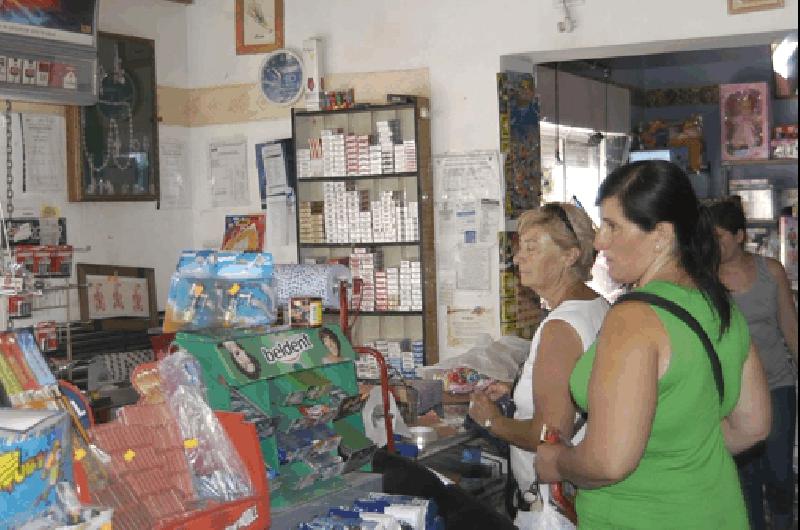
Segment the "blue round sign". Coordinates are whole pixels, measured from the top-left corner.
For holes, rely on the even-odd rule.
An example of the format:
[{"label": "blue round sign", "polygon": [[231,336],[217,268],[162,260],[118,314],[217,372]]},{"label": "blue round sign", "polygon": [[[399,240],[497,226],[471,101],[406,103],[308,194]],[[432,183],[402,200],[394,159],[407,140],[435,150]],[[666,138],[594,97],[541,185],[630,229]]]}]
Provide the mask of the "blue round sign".
[{"label": "blue round sign", "polygon": [[267,100],[273,103],[281,105],[289,105],[297,101],[304,89],[304,78],[302,61],[296,54],[288,50],[279,50],[268,55],[261,66],[260,81],[262,91]]}]

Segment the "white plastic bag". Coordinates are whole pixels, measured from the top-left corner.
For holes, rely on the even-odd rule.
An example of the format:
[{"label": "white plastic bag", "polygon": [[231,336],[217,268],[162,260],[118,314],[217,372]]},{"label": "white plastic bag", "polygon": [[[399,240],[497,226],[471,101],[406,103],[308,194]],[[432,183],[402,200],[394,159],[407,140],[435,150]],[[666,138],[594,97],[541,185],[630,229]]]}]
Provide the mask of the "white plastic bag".
[{"label": "white plastic bag", "polygon": [[530,341],[514,336],[504,336],[497,340],[493,340],[489,334],[482,334],[477,337],[474,346],[462,354],[445,359],[434,365],[420,368],[426,378],[428,373],[435,373],[444,369],[463,367],[470,368],[487,377],[498,381],[509,382],[514,381],[520,366],[527,358],[530,350]]},{"label": "white plastic bag", "polygon": [[567,518],[558,511],[550,498],[550,489],[548,485],[541,485],[540,490],[542,498],[543,508],[538,511],[519,511],[515,519],[514,524],[521,530],[575,530],[575,525]]},{"label": "white plastic bag", "polygon": [[205,400],[205,388],[202,382],[200,365],[191,355],[181,349],[159,361],[159,373],[166,402],[178,421],[185,442],[185,450],[198,498],[228,502],[253,495],[253,490],[247,470],[221,424]]}]

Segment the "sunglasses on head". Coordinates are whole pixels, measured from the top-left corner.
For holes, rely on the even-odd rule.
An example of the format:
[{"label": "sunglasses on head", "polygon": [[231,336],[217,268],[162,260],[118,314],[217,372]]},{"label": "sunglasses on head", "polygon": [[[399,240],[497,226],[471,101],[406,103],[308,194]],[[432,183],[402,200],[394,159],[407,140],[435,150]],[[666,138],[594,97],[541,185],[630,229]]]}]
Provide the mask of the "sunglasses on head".
[{"label": "sunglasses on head", "polygon": [[542,210],[555,215],[560,219],[577,241],[580,241],[571,223],[565,210],[560,204],[556,203],[547,203],[541,207]]}]

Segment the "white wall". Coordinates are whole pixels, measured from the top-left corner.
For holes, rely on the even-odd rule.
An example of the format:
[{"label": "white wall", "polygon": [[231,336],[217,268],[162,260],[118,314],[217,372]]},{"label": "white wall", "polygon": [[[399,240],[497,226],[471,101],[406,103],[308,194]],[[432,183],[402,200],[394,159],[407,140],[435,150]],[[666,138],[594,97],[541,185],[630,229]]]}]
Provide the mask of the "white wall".
[{"label": "white wall", "polygon": [[[163,308],[168,286],[168,278],[174,268],[178,249],[193,246],[193,210],[156,210],[156,203],[68,203],[66,191],[56,194],[23,194],[18,189],[14,197],[15,215],[31,214],[38,216],[41,204],[58,205],[61,209],[61,215],[67,218],[68,242],[77,247],[91,246],[91,252],[75,255],[76,262],[133,266],[155,267],[159,308]],[[188,85],[186,14],[185,7],[161,0],[101,0],[99,30],[154,39],[156,48],[157,82],[162,85],[183,86]],[[160,137],[188,140],[185,128],[160,126]],[[53,318],[62,321],[66,316],[62,310],[34,315],[39,319]],[[72,319],[78,319],[77,305],[73,303]],[[77,295],[72,295],[72,301],[77,300]]]}]

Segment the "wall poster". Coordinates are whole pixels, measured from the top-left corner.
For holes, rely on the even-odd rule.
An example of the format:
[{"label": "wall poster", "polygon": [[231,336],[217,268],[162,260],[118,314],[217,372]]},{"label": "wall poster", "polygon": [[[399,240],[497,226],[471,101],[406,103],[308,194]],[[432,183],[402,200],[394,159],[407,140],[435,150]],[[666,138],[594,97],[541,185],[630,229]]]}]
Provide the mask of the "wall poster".
[{"label": "wall poster", "polygon": [[12,0],[0,2],[0,33],[5,33],[54,40],[67,43],[91,46],[94,42],[97,0]]},{"label": "wall poster", "polygon": [[504,168],[505,180],[505,210],[507,219],[516,219],[522,211],[537,207],[540,201],[541,167],[539,117],[539,104],[534,89],[534,80],[532,74],[512,72],[497,73],[500,123],[500,150],[505,156]]}]

